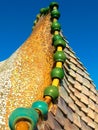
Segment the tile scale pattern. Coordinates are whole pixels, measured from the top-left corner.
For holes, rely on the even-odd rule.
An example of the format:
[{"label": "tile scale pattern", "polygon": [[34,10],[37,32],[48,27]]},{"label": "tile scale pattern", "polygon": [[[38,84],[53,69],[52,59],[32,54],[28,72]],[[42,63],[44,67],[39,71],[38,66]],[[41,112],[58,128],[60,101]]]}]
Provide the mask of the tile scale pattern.
[{"label": "tile scale pattern", "polygon": [[76,56],[75,54],[70,47],[68,43],[67,46],[65,50],[65,53],[67,57],[67,59],[63,66],[65,74],[63,81],[61,84],[60,89],[60,94],[56,108],[52,108],[50,112],[49,111],[48,119],[45,130],[98,130],[98,93],[94,85],[92,80],[83,65]]},{"label": "tile scale pattern", "polygon": [[[30,66],[34,65],[34,63],[38,65],[37,71],[39,67],[43,67],[39,60],[39,64],[37,64],[39,58],[35,59],[31,57],[35,51],[34,47],[36,46],[35,43],[38,45],[39,43],[42,47],[42,50],[40,54],[42,55],[43,60],[45,59],[45,55],[49,56],[50,58],[49,60],[47,57],[44,66],[45,68],[44,73],[45,75],[48,66],[49,70],[47,75],[46,73],[46,79],[43,79],[42,86],[45,85],[42,89],[46,86],[50,84],[51,80],[49,74],[50,71],[53,65],[52,52],[53,54],[53,48],[50,46],[52,37],[50,33],[50,15],[45,16],[41,18],[35,28],[33,33],[27,40],[10,58],[5,61],[0,63],[0,130],[9,130],[8,126],[6,126],[8,120],[8,116],[13,109],[20,106],[27,107],[35,100],[41,98],[42,98],[42,92],[41,87],[39,87],[40,89],[36,91],[30,86],[32,86],[32,82],[34,86],[33,79],[32,75],[34,71],[32,70],[35,69]],[[93,83],[93,82],[90,77],[83,65],[76,56],[75,54],[70,47],[68,43],[66,49],[65,47],[65,51],[67,58],[67,59],[63,66],[65,75],[60,87],[60,93],[59,97],[57,101],[50,109],[47,120],[45,121],[39,121],[37,128],[39,130],[94,130],[98,130],[98,94]],[[38,54],[41,48],[37,47],[38,51]],[[43,55],[41,53],[43,52],[43,47],[45,51]],[[17,103],[19,99],[22,103]],[[47,47],[46,45],[48,41],[49,46]],[[35,95],[33,94],[38,91]],[[20,92],[20,87],[22,87]],[[25,96],[27,98],[24,98],[24,94]],[[32,93],[31,87],[33,91]],[[40,94],[38,94],[40,90]],[[18,66],[19,68],[16,67]],[[29,99],[28,101],[26,100]],[[37,82],[39,81],[40,79]]]}]

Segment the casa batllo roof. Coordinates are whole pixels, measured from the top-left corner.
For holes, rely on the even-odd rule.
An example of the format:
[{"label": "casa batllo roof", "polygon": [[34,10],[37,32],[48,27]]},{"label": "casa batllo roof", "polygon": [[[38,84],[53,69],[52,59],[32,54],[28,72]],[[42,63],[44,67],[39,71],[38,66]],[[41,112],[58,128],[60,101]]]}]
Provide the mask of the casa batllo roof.
[{"label": "casa batllo roof", "polygon": [[[50,84],[51,80],[49,74],[50,70],[53,65],[53,61],[51,59],[53,52],[54,48],[50,44],[52,41],[50,13],[47,14],[41,16],[35,26],[30,36],[16,52],[10,57],[4,61],[0,63],[0,119],[0,130],[10,130],[8,124],[8,120],[9,116],[14,109],[21,106],[26,107],[30,106],[32,102],[42,98],[44,87]],[[67,40],[65,38],[66,44],[66,48],[65,46],[64,52],[66,56],[66,60],[63,65],[64,77],[60,84],[59,91],[59,96],[57,100],[51,106],[49,110],[47,118],[44,120],[39,121],[36,130],[98,130],[98,93],[95,87],[91,78],[86,69],[77,57],[75,53],[70,46]],[[39,76],[43,82],[43,88],[37,88],[35,83],[41,83]],[[47,60],[44,60],[46,55]],[[45,78],[42,78],[40,74]],[[44,72],[40,72],[40,70],[43,71]],[[38,77],[36,81],[34,80]],[[49,45],[45,45],[48,43]],[[34,86],[34,88],[30,87]]]}]

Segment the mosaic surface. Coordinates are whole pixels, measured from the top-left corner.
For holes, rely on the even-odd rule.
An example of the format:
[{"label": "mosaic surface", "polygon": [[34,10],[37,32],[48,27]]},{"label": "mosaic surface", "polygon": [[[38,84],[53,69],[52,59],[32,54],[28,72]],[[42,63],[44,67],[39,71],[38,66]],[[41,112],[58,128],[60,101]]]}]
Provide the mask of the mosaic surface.
[{"label": "mosaic surface", "polygon": [[[51,28],[50,15],[46,15],[48,16],[41,17],[35,28],[33,32],[23,45],[8,59],[0,63],[0,130],[9,130],[8,125],[8,118],[11,112],[16,108],[21,106],[26,107],[31,106],[32,102],[38,99],[42,98],[44,88],[51,83],[50,72],[53,65],[53,53],[52,40],[52,36],[50,32]],[[40,121],[37,127],[38,130],[94,130],[98,130],[98,93],[94,85],[92,80],[87,72],[86,68],[83,65],[79,60],[71,48],[68,43],[64,51],[66,52],[67,59],[63,66],[65,74],[63,81],[60,87],[60,95],[57,102],[52,107],[49,112],[48,117],[46,121]]]},{"label": "mosaic surface", "polygon": [[44,88],[50,85],[51,81],[50,72],[52,68],[53,64],[53,52],[54,48],[52,46],[52,36],[50,32],[51,28],[50,29],[51,24],[50,20],[50,16],[48,14],[48,16],[40,18],[40,19],[35,28],[33,32],[30,36],[25,42],[10,58],[5,61],[0,63],[1,64],[0,67],[0,130],[8,130],[8,119],[9,115],[15,108],[20,107],[27,107],[31,106],[32,102],[36,100],[40,99],[44,96],[43,95]]}]

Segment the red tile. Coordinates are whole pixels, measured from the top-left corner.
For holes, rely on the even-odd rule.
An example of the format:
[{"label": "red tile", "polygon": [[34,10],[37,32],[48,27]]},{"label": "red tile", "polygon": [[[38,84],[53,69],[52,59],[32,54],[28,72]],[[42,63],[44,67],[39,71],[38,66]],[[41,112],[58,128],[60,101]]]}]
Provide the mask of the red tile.
[{"label": "red tile", "polygon": [[87,114],[86,116],[83,112],[81,118],[85,123],[88,123],[87,116]]},{"label": "red tile", "polygon": [[88,126],[87,125],[81,118],[81,124],[82,128],[81,126],[82,130],[92,130],[92,128]]},{"label": "red tile", "polygon": [[81,117],[82,113],[82,112],[76,104],[75,106],[75,110],[77,114]]},{"label": "red tile", "polygon": [[98,105],[96,103],[95,106],[95,112],[98,113]]},{"label": "red tile", "polygon": [[82,104],[82,103],[83,102],[79,101],[76,97],[75,103],[81,110]]},{"label": "red tile", "polygon": [[84,78],[83,79],[83,85],[87,87],[88,88],[90,88],[90,81],[88,79]]},{"label": "red tile", "polygon": [[78,125],[72,124],[72,129],[70,130],[80,130],[79,127],[76,126]]},{"label": "red tile", "polygon": [[79,130],[79,129],[76,125],[72,123],[67,119],[65,119],[65,123],[64,130]]},{"label": "red tile", "polygon": [[77,73],[78,73],[83,76],[84,74],[84,72],[81,68],[77,67]]},{"label": "red tile", "polygon": [[79,62],[78,60],[77,65],[80,69],[84,70],[84,69],[83,65],[79,63]]},{"label": "red tile", "polygon": [[70,69],[69,74],[70,75],[74,78],[76,77],[76,75],[75,71],[74,71]]},{"label": "red tile", "polygon": [[73,77],[69,76],[68,75],[68,80],[73,86],[75,83],[75,81]]},{"label": "red tile", "polygon": [[88,106],[82,103],[81,104],[81,109],[86,115],[88,112]]},{"label": "red tile", "polygon": [[98,106],[98,91],[97,94],[96,99],[96,103]]},{"label": "red tile", "polygon": [[82,93],[81,94],[81,100],[84,104],[88,105],[89,101],[88,103],[88,97],[86,96]]},{"label": "red tile", "polygon": [[89,96],[89,89],[87,87],[83,86],[82,87],[82,93],[88,96]]},{"label": "red tile", "polygon": [[96,113],[95,115],[95,119],[93,119],[97,122],[95,123],[98,123],[98,114]]},{"label": "red tile", "polygon": [[82,89],[82,85],[77,81],[76,80],[74,86],[77,90],[81,91]]},{"label": "red tile", "polygon": [[88,108],[88,114],[87,114],[90,118],[94,120],[95,116],[95,113],[92,109]]},{"label": "red tile", "polygon": [[94,122],[95,128],[95,130],[98,130],[98,123]]},{"label": "red tile", "polygon": [[97,91],[94,85],[92,84],[90,84],[90,89],[93,93],[97,95]]},{"label": "red tile", "polygon": [[91,91],[90,92],[90,98],[95,102],[96,102],[96,98],[95,94]]},{"label": "red tile", "polygon": [[76,89],[75,89],[74,93],[75,97],[78,97],[76,98],[81,99],[81,92]]},{"label": "red tile", "polygon": [[[93,100],[89,99],[89,103],[88,106],[95,111],[96,107],[95,106],[95,102],[94,104]],[[98,109],[98,108],[97,107],[97,109]]]},{"label": "red tile", "polygon": [[70,57],[70,62],[75,63],[73,64],[77,65],[77,63],[76,59],[75,59],[72,57]]},{"label": "red tile", "polygon": [[71,91],[70,94],[69,94],[73,101],[75,102],[77,100],[73,93]]},{"label": "red tile", "polygon": [[71,92],[74,93],[75,89],[74,91],[74,84],[73,86],[70,82],[69,85],[70,86],[68,86]]},{"label": "red tile", "polygon": [[76,80],[80,83],[82,84],[83,82],[83,77],[77,73],[76,74]]},{"label": "red tile", "polygon": [[72,130],[72,124],[66,117],[65,121],[64,130]]},{"label": "red tile", "polygon": [[74,122],[73,120],[74,124],[76,124],[80,129],[81,127],[80,116],[78,114],[74,113],[73,112],[73,116]]},{"label": "red tile", "polygon": [[88,125],[94,129],[95,129],[94,121],[90,118],[88,116],[87,119]]},{"label": "red tile", "polygon": [[75,110],[75,104],[73,102],[69,102],[71,103],[68,103],[68,105],[75,113],[76,108]]},{"label": "red tile", "polygon": [[56,112],[55,120],[56,119],[63,127],[65,123],[65,121],[64,123],[65,117],[62,111],[58,108]]}]

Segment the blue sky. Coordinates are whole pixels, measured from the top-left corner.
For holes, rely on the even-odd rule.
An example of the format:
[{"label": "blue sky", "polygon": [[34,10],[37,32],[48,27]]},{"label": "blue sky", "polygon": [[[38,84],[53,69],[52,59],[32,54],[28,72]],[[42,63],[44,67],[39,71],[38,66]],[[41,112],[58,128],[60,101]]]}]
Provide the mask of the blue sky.
[{"label": "blue sky", "polygon": [[[59,3],[60,6],[59,9],[61,13],[61,16],[59,21],[62,27],[63,33],[66,37],[70,44],[71,48],[75,51],[76,55],[80,58],[80,60],[84,65],[87,68],[88,72],[93,80],[98,90],[98,57],[97,59],[98,53],[98,0],[54,0]],[[1,61],[7,58],[25,41],[29,36],[32,30],[33,21],[35,20],[36,16],[39,12],[40,8],[48,6],[52,0],[3,0],[1,1],[0,2],[0,61]]]}]

